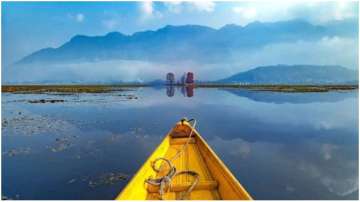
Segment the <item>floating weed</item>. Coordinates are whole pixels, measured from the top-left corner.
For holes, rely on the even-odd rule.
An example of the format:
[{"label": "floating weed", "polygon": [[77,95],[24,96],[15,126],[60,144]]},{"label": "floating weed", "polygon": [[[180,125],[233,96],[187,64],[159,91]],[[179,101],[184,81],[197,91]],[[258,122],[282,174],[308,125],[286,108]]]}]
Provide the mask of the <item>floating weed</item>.
[{"label": "floating weed", "polygon": [[13,157],[19,155],[25,155],[30,154],[31,150],[31,148],[29,147],[25,148],[21,148],[11,149],[7,151],[3,152],[3,155],[5,155],[9,157]]},{"label": "floating weed", "polygon": [[56,138],[55,141],[54,145],[50,146],[47,146],[47,148],[51,150],[53,152],[58,152],[63,151],[74,145],[71,141],[71,139],[70,141],[71,135],[70,137],[66,137]]},{"label": "floating weed", "polygon": [[128,179],[128,175],[122,173],[116,172],[111,172],[107,173],[104,173],[99,176],[89,180],[88,185],[93,188],[97,187],[98,186],[108,185],[112,185],[120,181],[126,180]]},{"label": "floating weed", "polygon": [[38,100],[28,100],[29,103],[58,103],[60,102],[61,103],[65,101],[62,99],[40,99]]},{"label": "floating weed", "polygon": [[129,177],[129,175],[119,172],[109,172],[107,173],[103,173],[98,176],[92,177],[88,176],[84,176],[79,178],[73,178],[68,181],[67,180],[67,184],[72,184],[78,182],[86,183],[89,187],[94,188],[101,186],[107,186],[115,184],[120,181],[123,181],[128,179]]}]

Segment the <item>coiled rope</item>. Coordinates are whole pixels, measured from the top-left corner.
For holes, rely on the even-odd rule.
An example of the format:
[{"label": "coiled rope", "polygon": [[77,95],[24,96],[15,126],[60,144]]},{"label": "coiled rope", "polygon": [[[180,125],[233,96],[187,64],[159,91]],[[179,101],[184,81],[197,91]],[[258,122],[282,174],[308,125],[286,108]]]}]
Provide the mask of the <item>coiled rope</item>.
[{"label": "coiled rope", "polygon": [[[182,147],[172,158],[168,159],[161,157],[155,159],[151,164],[152,169],[157,173],[159,173],[162,169],[164,164],[163,164],[158,168],[156,168],[156,163],[159,161],[163,161],[168,165],[169,169],[168,173],[165,175],[159,178],[154,179],[150,177],[144,181],[147,183],[155,186],[159,186],[159,199],[163,201],[163,196],[165,191],[168,191],[171,187],[171,182],[172,178],[178,175],[182,175],[185,174],[193,176],[195,179],[191,185],[189,187],[185,193],[184,192],[180,198],[181,199],[186,199],[198,183],[199,181],[199,175],[197,172],[189,170],[177,171],[175,166],[172,163],[173,160],[177,159],[186,148],[190,142],[194,129],[196,125],[196,121],[195,119],[191,119],[187,121],[190,122],[194,121],[193,125],[191,126],[191,130],[188,138],[186,142]],[[182,122],[186,121],[186,119],[185,118],[180,121]]]}]

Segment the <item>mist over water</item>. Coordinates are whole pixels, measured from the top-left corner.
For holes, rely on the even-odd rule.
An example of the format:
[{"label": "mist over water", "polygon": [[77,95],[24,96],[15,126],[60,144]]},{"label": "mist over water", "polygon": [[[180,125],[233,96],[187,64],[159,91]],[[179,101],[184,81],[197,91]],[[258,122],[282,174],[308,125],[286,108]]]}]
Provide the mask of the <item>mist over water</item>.
[{"label": "mist over water", "polygon": [[[159,79],[164,79],[167,72],[174,72],[178,77],[185,72],[190,71],[194,72],[197,80],[210,81],[222,79],[237,73],[261,66],[285,64],[340,65],[350,69],[357,70],[358,64],[358,44],[357,39],[340,37],[324,37],[317,41],[300,41],[277,43],[271,44],[258,48],[239,51],[235,49],[225,58],[210,62],[202,61],[201,57],[197,60],[191,59],[177,59],[176,57],[170,61],[159,61],[150,59],[144,60],[97,60],[77,62],[58,62],[54,63],[44,62],[38,62],[26,64],[19,64],[7,66],[2,69],[2,77],[3,83],[103,83],[126,82],[147,82]],[[170,52],[162,54],[172,54]]]}]

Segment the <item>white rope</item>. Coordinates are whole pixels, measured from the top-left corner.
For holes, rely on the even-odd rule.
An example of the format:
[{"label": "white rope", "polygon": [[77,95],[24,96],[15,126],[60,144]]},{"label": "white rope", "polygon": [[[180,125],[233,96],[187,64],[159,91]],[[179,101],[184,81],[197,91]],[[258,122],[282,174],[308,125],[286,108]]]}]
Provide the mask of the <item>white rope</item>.
[{"label": "white rope", "polygon": [[[179,157],[180,155],[186,148],[190,142],[194,129],[196,125],[196,120],[194,119],[193,118],[194,122],[193,126],[191,126],[191,130],[188,138],[186,142],[182,147],[172,158],[168,159],[160,157],[154,160],[151,164],[153,170],[157,173],[159,173],[162,169],[164,164],[163,164],[158,168],[155,167],[156,162],[161,160],[165,162],[169,166],[169,170],[167,174],[162,177],[154,179],[150,178],[146,179],[145,182],[150,184],[152,185],[159,186],[159,199],[163,200],[164,191],[166,191],[170,188],[171,188],[171,182],[172,178],[178,175],[185,174],[191,175],[196,178],[195,179],[191,186],[188,189],[180,198],[180,199],[184,199],[188,197],[188,196],[195,187],[197,184],[199,180],[199,174],[194,171],[188,170],[181,171],[177,172],[175,166],[173,166],[172,161]],[[186,119],[182,119],[181,121],[187,121]],[[167,190],[163,190],[167,188],[169,188]],[[191,121],[193,120],[188,120]]]}]

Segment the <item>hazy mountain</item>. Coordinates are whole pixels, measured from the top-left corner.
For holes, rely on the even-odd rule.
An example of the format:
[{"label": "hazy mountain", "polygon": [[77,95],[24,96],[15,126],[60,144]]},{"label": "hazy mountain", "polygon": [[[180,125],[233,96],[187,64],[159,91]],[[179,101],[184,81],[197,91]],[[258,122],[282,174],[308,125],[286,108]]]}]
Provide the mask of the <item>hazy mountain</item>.
[{"label": "hazy mountain", "polygon": [[[353,21],[334,21],[320,26],[312,24],[302,20],[293,20],[268,23],[254,22],[245,26],[233,25],[226,25],[218,29],[196,25],[173,26],[169,25],[154,31],[145,31],[127,35],[117,32],[112,32],[102,36],[90,36],[76,35],[66,43],[57,48],[44,48],[25,57],[16,63],[2,68],[2,83],[106,83],[129,82],[148,82],[158,79],[162,79],[170,71],[178,75],[188,71],[194,72],[197,79],[205,81],[221,79],[233,72],[240,72],[246,68],[280,63],[289,64],[300,64],[304,61],[310,64],[338,64],[354,69],[358,67],[357,52],[357,27]],[[285,67],[284,71],[273,69],[268,73],[255,72],[256,76],[249,74],[245,77],[232,77],[226,82],[271,82],[275,83],[292,82],[310,83],[353,82],[352,71],[325,69],[318,75],[310,67],[292,76]],[[280,79],[277,75],[284,75]],[[322,67],[312,66],[317,69]],[[259,73],[263,80],[259,79]]]},{"label": "hazy mountain", "polygon": [[189,60],[193,60],[205,62],[210,62],[226,60],[230,53],[238,51],[247,51],[267,45],[272,43],[317,40],[325,36],[357,36],[357,29],[340,29],[345,27],[349,27],[350,23],[346,21],[341,21],[321,26],[314,25],[302,20],[293,20],[289,21],[277,22],[270,23],[254,22],[245,26],[233,25],[227,25],[219,29],[214,29],[209,27],[196,25],[172,26],[169,25],[155,31],[150,31],[138,32],[128,36],[118,32],[113,32],[109,33],[104,36],[87,36],[79,35],[75,36],[68,42],[57,48],[47,48],[39,50],[20,60],[19,63],[24,64],[36,62],[67,62],[113,60],[115,59],[132,60],[169,61]]},{"label": "hazy mountain", "polygon": [[339,66],[330,66],[308,65],[277,65],[275,66],[264,66],[255,68],[248,71],[239,73],[224,79],[217,81],[223,83],[238,83],[261,84],[324,84],[328,83],[335,84],[340,84],[357,83],[358,79],[356,71],[352,70]]}]

